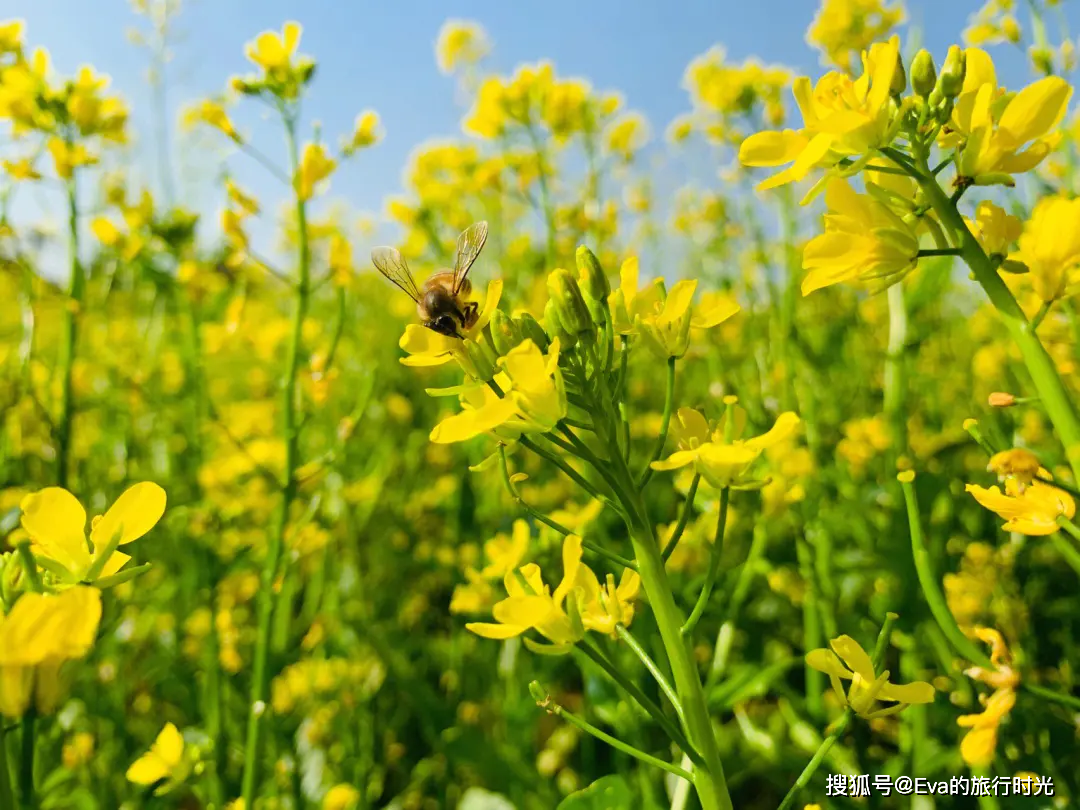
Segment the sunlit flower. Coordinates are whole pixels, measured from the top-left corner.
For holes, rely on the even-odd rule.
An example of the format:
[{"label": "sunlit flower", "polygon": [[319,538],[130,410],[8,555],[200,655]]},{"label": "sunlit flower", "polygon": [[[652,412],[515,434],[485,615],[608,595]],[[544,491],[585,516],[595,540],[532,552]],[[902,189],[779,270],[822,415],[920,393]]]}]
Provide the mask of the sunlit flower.
[{"label": "sunlit flower", "polygon": [[131,557],[115,548],[139,539],[153,528],[164,514],[167,494],[157,484],[145,482],[131,487],[122,494],[104,515],[93,519],[88,541],[85,531],[87,520],[86,511],[71,492],[58,487],[50,487],[28,495],[21,501],[22,525],[33,542],[33,549],[43,567],[66,585],[114,576]]},{"label": "sunlit flower", "polygon": [[431,442],[448,443],[464,441],[500,428],[512,436],[524,433],[543,433],[552,430],[566,414],[568,408],[564,381],[559,364],[559,346],[557,338],[551,343],[546,357],[531,339],[526,339],[499,360],[500,372],[495,375],[494,382],[504,394],[500,397],[486,385],[481,383],[467,384],[464,389],[450,389],[461,394],[463,407],[461,412],[442,421],[431,431]]},{"label": "sunlit flower", "polygon": [[96,164],[98,160],[96,156],[92,155],[83,144],[77,143],[72,145],[57,137],[49,138],[46,146],[53,159],[56,173],[60,179],[67,180],[71,178],[75,169],[85,166]]},{"label": "sunlit flower", "polygon": [[857,81],[842,73],[828,73],[812,88],[808,77],[800,77],[794,81],[793,92],[803,117],[804,128],[800,130],[766,131],[751,135],[740,145],[739,158],[744,165],[762,167],[792,165],[762,182],[756,188],[763,190],[801,180],[816,166],[833,166],[846,157],[867,156],[878,147],[886,145],[892,140],[895,110],[891,107],[891,88],[899,57],[899,38],[893,37],[886,43],[875,43],[864,56],[864,73]]},{"label": "sunlit flower", "polygon": [[1048,473],[1042,469],[1038,459],[1031,451],[1023,448],[1012,448],[1007,450],[996,453],[991,457],[987,466],[988,471],[996,473],[999,481],[1004,482],[1010,478],[1015,480],[1017,489],[1020,493],[1042,472],[1048,478]]},{"label": "sunlit flower", "polygon": [[657,278],[643,290],[639,290],[639,265],[636,256],[623,261],[620,271],[620,287],[611,293],[608,300],[616,330],[623,335],[642,335],[646,340],[646,345],[660,357],[680,357],[687,352],[690,328],[709,329],[719,325],[740,311],[739,305],[730,297],[714,297],[707,304],[691,305],[697,285],[697,279],[684,279],[675,283],[670,291],[665,293],[663,281]]},{"label": "sunlit flower", "polygon": [[[902,685],[889,683],[889,671],[876,675],[870,655],[850,636],[843,635],[830,641],[831,650],[823,648],[810,651],[805,658],[810,667],[829,675],[835,693],[842,703],[849,706],[856,714],[867,719],[873,719],[894,714],[913,704],[931,703],[934,699],[935,691],[931,684],[919,681]],[[895,705],[882,708],[877,707],[877,701],[887,701]],[[850,680],[851,684],[846,692],[841,680]]]},{"label": "sunlit flower", "polygon": [[309,200],[314,194],[316,185],[330,176],[336,168],[336,161],[332,159],[322,144],[308,143],[304,147],[294,183],[298,196],[303,200]]},{"label": "sunlit flower", "polygon": [[806,42],[821,51],[824,61],[829,62],[844,70],[851,71],[852,57],[882,38],[905,19],[904,3],[898,1],[890,4],[882,0],[824,0],[806,34]]},{"label": "sunlit flower", "polygon": [[1008,255],[1011,245],[1020,237],[1024,224],[1018,217],[1008,214],[1005,210],[988,200],[983,200],[978,203],[974,222],[968,221],[969,228],[989,256],[1003,258]]},{"label": "sunlit flower", "polygon": [[149,750],[135,761],[127,770],[126,777],[132,783],[149,786],[162,782],[156,793],[160,794],[182,783],[191,771],[191,763],[185,755],[185,745],[183,737],[175,725],[167,722]]},{"label": "sunlit flower", "polygon": [[356,151],[376,145],[383,137],[380,125],[379,114],[372,110],[366,110],[357,116],[352,135],[345,141],[342,152],[348,156]]},{"label": "sunlit flower", "polygon": [[1071,519],[1075,513],[1075,502],[1068,493],[1049,484],[1036,480],[1022,489],[1012,478],[1005,480],[1005,493],[995,486],[988,489],[972,484],[966,485],[966,490],[983,506],[1006,520],[1002,530],[1033,536],[1052,534],[1060,529],[1058,518]]},{"label": "sunlit flower", "polygon": [[988,767],[994,759],[999,726],[1015,705],[1016,697],[1012,689],[998,689],[986,700],[983,713],[964,715],[956,719],[959,726],[970,729],[961,741],[960,752],[965,763],[974,768]]},{"label": "sunlit flower", "polygon": [[356,788],[348,784],[339,784],[330,788],[324,796],[322,804],[322,810],[353,810],[359,805],[360,793]]},{"label": "sunlit flower", "polygon": [[647,141],[649,137],[649,130],[647,121],[640,113],[630,112],[610,124],[604,132],[605,149],[628,162],[634,155]]},{"label": "sunlit flower", "polygon": [[1022,262],[1028,268],[1034,289],[1043,301],[1050,302],[1062,297],[1071,283],[1075,283],[1075,273],[1080,263],[1080,199],[1068,199],[1058,196],[1041,198],[1036,204],[1030,219],[1023,225],[1023,232],[1019,238],[1018,250],[1011,258]]},{"label": "sunlit flower", "polygon": [[187,110],[184,117],[184,126],[191,127],[200,123],[206,124],[218,130],[237,143],[242,142],[242,138],[235,127],[222,103],[212,99],[204,99]]},{"label": "sunlit flower", "polygon": [[266,71],[270,72],[287,68],[299,45],[302,29],[299,23],[290,21],[285,23],[281,35],[273,31],[266,31],[258,35],[254,41],[246,45],[245,54],[249,60]]},{"label": "sunlit flower", "polygon": [[855,192],[845,179],[833,179],[828,184],[826,194],[825,232],[811,239],[804,249],[803,266],[808,272],[802,283],[802,293],[806,295],[816,290],[842,282],[863,281],[887,285],[898,281],[918,264],[919,240],[913,227],[909,225],[888,206],[871,196]]},{"label": "sunlit flower", "polygon": [[443,74],[451,74],[461,66],[472,66],[486,55],[491,48],[486,33],[481,25],[472,21],[452,19],[445,22],[439,32],[435,48],[438,67]]},{"label": "sunlit flower", "polygon": [[[666,459],[652,463],[652,468],[661,471],[673,470],[690,464],[711,485],[718,488],[747,483],[744,478],[750,467],[766,449],[785,440],[793,433],[800,420],[794,412],[786,412],[780,415],[771,429],[763,435],[744,440],[736,438],[725,440],[725,426],[721,425],[712,430],[704,416],[698,411],[683,407],[677,413],[671,428],[680,448]],[[733,418],[729,408],[727,419]]]},{"label": "sunlit flower", "polygon": [[990,669],[979,666],[969,668],[964,672],[968,677],[986,684],[996,689],[1008,688],[1014,689],[1019,685],[1020,679],[1012,664],[1012,656],[1001,633],[995,629],[980,626],[976,626],[974,630],[975,636],[991,647],[990,655],[991,665]]},{"label": "sunlit flower", "polygon": [[950,124],[941,141],[944,147],[960,144],[959,176],[975,183],[1001,183],[1012,186],[1011,175],[1031,171],[1048,155],[1056,142],[1055,132],[1064,118],[1072,92],[1071,86],[1061,77],[1049,76],[1035,82],[1012,96],[1004,95],[998,86],[993,63],[986,53],[975,47],[965,50],[965,77],[960,95],[956,99]]},{"label": "sunlit flower", "polygon": [[0,165],[11,179],[17,181],[25,181],[41,179],[41,174],[35,169],[33,160],[29,158],[23,158],[16,160],[0,160]]}]

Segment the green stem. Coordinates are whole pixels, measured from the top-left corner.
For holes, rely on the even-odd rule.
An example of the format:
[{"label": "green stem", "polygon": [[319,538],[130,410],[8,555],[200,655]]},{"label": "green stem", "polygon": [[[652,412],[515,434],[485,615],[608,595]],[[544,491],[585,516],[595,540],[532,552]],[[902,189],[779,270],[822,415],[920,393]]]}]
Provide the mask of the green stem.
[{"label": "green stem", "polygon": [[1033,331],[1037,330],[1052,308],[1053,301],[1044,301],[1041,305],[1039,309],[1033,317],[1031,321],[1031,330]]},{"label": "green stem", "polygon": [[940,256],[960,256],[962,253],[961,249],[957,248],[935,248],[933,249],[920,249],[918,252],[918,258]]},{"label": "green stem", "polygon": [[546,254],[547,268],[551,269],[554,265],[556,254],[556,233],[555,214],[547,172],[547,163],[541,140],[534,126],[530,123],[527,128],[528,136],[533,147],[538,164],[538,178],[542,211],[546,228]]},{"label": "green stem", "polygon": [[1022,689],[1044,700],[1067,708],[1074,712],[1080,712],[1080,698],[1065,694],[1029,683],[1025,681],[1021,685]]},{"label": "green stem", "polygon": [[938,216],[948,229],[959,235],[961,254],[1005,324],[1007,330],[1019,350],[1037,391],[1065,449],[1075,480],[1080,481],[1080,423],[1070,395],[1056,369],[1054,362],[1039,340],[1017,301],[953,203],[930,174],[923,155],[915,177]]},{"label": "green stem", "polygon": [[719,564],[722,550],[730,496],[730,487],[725,487],[721,489],[718,520],[713,544],[710,550],[710,562],[705,581],[696,603],[689,617],[679,632],[684,636],[691,635],[707,606],[719,572]]},{"label": "green stem", "polygon": [[37,593],[44,593],[44,588],[37,567],[37,563],[28,542],[20,542],[16,547],[20,560],[22,568],[25,574],[32,592]]},{"label": "green stem", "polygon": [[677,546],[684,532],[690,516],[701,478],[700,474],[695,474],[687,494],[679,520],[673,533],[662,553],[662,558],[665,565]]},{"label": "green stem", "polygon": [[726,616],[717,635],[713,659],[706,681],[706,690],[714,686],[725,673],[735,631],[737,627],[742,607],[746,600],[757,566],[767,543],[768,533],[763,523],[757,523],[754,527],[750,548],[745,562],[740,570],[726,610]]},{"label": "green stem", "polygon": [[632,757],[681,777],[691,783],[695,782],[694,776],[684,769],[665,761],[652,756],[606,733],[549,700],[541,705],[548,711],[558,716],[585,732],[608,744],[614,748]]},{"label": "green stem", "polygon": [[[1051,541],[1055,548],[1079,576],[1080,574],[1080,552],[1066,539],[1058,531],[1049,536]],[[1061,516],[1058,521],[1074,538],[1080,539],[1080,531],[1068,520]]]},{"label": "green stem", "polygon": [[71,177],[67,180],[69,261],[70,272],[67,303],[64,307],[59,359],[60,389],[59,413],[56,423],[57,455],[57,485],[65,488],[69,486],[70,472],[70,453],[74,416],[73,387],[73,366],[77,351],[79,319],[84,302],[85,282],[85,271],[79,259],[78,206],[76,176],[77,169],[73,169]]},{"label": "green stem", "polygon": [[[268,662],[273,613],[276,606],[275,585],[282,555],[290,507],[297,491],[296,470],[299,466],[299,424],[297,418],[297,378],[303,351],[303,326],[308,310],[310,287],[310,254],[308,240],[306,201],[297,194],[295,204],[298,232],[298,277],[296,285],[290,342],[282,384],[282,420],[285,449],[284,478],[280,501],[263,568],[260,587],[258,627],[255,649],[242,783],[242,796],[246,807],[253,807],[258,781],[260,735],[265,715],[269,679]],[[300,166],[296,138],[296,119],[293,114],[284,113],[287,144],[294,176]]]},{"label": "green stem", "polygon": [[884,397],[883,408],[892,429],[892,435],[895,457],[907,453],[906,407],[907,391],[905,369],[905,351],[907,339],[907,314],[902,283],[897,283],[888,288],[889,333],[884,378]]},{"label": "green stem", "polygon": [[665,732],[674,743],[695,763],[701,763],[701,758],[682,732],[670,719],[658,704],[650,698],[615,664],[586,640],[582,640],[575,647],[598,666],[642,708]]},{"label": "green stem", "polygon": [[34,785],[34,777],[35,741],[36,709],[31,706],[23,716],[21,724],[21,747],[19,773],[19,793],[21,810],[36,810],[37,803]]},{"label": "green stem", "polygon": [[676,357],[668,357],[667,368],[664,407],[662,417],[661,428],[656,443],[639,476],[637,485],[639,489],[645,488],[654,472],[651,466],[652,462],[657,461],[663,453],[670,425],[673,407],[674,397],[676,362]]},{"label": "green stem", "polygon": [[7,733],[0,727],[0,807],[16,807],[15,800],[11,782],[11,777],[8,766],[7,743],[5,738]]},{"label": "green stem", "polygon": [[[799,572],[805,583],[805,590],[802,607],[803,619],[803,649],[808,652],[823,645],[819,602],[824,601],[817,583],[810,544],[801,534],[797,534],[795,540]],[[824,715],[823,696],[825,685],[825,674],[807,664],[804,657],[806,707],[812,716],[819,719]]]},{"label": "green stem", "polygon": [[910,535],[914,562],[921,587],[935,620],[950,643],[959,654],[980,666],[994,669],[988,657],[963,634],[949,608],[938,583],[938,578],[922,533],[920,513],[912,477],[908,480],[902,480],[901,483],[907,508]]},{"label": "green stem", "polygon": [[778,810],[789,810],[794,804],[798,795],[806,786],[831,748],[844,733],[851,719],[853,712],[849,707],[844,713],[836,724],[832,733],[827,736],[822,742],[815,753],[783,800]]}]

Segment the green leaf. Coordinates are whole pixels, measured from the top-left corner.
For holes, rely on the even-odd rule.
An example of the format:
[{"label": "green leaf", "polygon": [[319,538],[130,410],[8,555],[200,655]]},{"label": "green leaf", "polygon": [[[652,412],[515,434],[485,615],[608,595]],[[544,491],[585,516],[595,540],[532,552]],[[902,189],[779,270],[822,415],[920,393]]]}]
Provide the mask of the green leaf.
[{"label": "green leaf", "polygon": [[633,797],[627,782],[620,776],[612,775],[601,778],[582,790],[569,795],[559,804],[557,810],[623,810],[633,806]]}]

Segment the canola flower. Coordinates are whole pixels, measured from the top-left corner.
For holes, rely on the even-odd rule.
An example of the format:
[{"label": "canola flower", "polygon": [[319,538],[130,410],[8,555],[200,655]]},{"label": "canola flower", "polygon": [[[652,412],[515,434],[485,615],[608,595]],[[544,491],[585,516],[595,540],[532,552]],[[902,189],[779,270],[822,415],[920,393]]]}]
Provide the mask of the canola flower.
[{"label": "canola flower", "polygon": [[186,755],[186,747],[182,734],[172,722],[166,723],[148,751],[132,763],[125,774],[128,781],[138,785],[150,786],[157,785],[155,794],[163,794],[183,783],[191,772],[192,764]]},{"label": "canola flower", "polygon": [[76,585],[58,594],[24,593],[5,616],[0,616],[0,713],[9,718],[21,718],[32,705],[39,714],[50,714],[55,711],[64,693],[60,670],[66,662],[84,658],[93,647],[102,613],[101,596],[99,589]]},{"label": "canola flower", "polygon": [[[830,649],[823,648],[810,651],[806,657],[807,663],[815,669],[828,675],[835,693],[842,704],[848,706],[858,715],[866,719],[874,719],[898,713],[909,705],[928,703],[934,701],[935,689],[930,683],[920,682],[898,685],[890,682],[888,670],[877,674],[870,657],[862,647],[850,636],[843,635],[830,641]],[[886,707],[878,707],[879,700],[894,704]],[[845,691],[842,680],[852,681]]]},{"label": "canola flower", "polygon": [[984,707],[982,712],[957,717],[957,724],[968,730],[960,743],[960,753],[965,763],[974,768],[988,767],[993,761],[1001,724],[1015,706],[1017,689],[1020,679],[1012,667],[1011,655],[1001,633],[993,628],[977,627],[973,630],[976,636],[991,647],[990,668],[974,667],[965,670],[965,674],[974,680],[987,684],[996,690],[987,698],[980,696]]},{"label": "canola flower", "polygon": [[996,513],[1006,521],[1002,526],[1003,531],[1016,532],[1031,536],[1040,536],[1055,533],[1060,529],[1059,518],[1070,519],[1075,515],[1075,501],[1068,493],[1052,485],[1036,480],[1025,486],[1012,477],[1006,479],[1004,492],[998,485],[987,488],[968,483],[965,488],[982,506]]},{"label": "canola flower", "polygon": [[145,482],[133,486],[124,492],[103,516],[94,517],[88,538],[86,532],[87,516],[84,508],[72,494],[63,488],[51,487],[26,496],[21,503],[21,523],[31,540],[40,565],[56,577],[57,585],[63,587],[82,582],[108,584],[111,578],[115,578],[131,557],[117,550],[117,546],[128,544],[144,536],[158,523],[165,511],[166,495],[161,486]]}]

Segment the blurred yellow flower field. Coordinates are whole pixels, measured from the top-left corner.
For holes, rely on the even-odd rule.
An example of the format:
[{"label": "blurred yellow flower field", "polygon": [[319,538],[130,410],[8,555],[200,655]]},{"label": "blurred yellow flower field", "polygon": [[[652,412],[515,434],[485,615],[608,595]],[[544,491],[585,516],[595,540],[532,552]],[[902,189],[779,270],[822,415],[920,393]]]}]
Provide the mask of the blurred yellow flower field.
[{"label": "blurred yellow flower field", "polygon": [[[828,0],[799,10],[821,65],[810,74],[716,47],[687,56],[679,115],[662,122],[543,58],[493,70],[495,39],[479,20],[447,19],[429,57],[463,109],[459,134],[417,148],[378,217],[327,202],[329,193],[395,137],[376,109],[349,106],[341,128],[310,120],[307,107],[325,75],[300,19],[246,32],[246,73],[220,76],[215,93],[178,104],[166,92],[170,34],[185,16],[176,0],[137,0],[135,42],[149,49],[152,127],[94,66],[64,74],[21,19],[0,28],[0,628],[0,810],[368,810],[492,810],[1074,807],[1080,799],[1080,595],[1080,310],[1080,125],[1074,99],[1076,56],[1064,0],[994,1],[971,8],[967,30],[940,31],[934,19],[913,21],[901,0]],[[216,207],[184,199],[170,138],[184,131],[227,149],[213,179]],[[138,140],[157,149],[160,182],[148,182],[130,157]],[[694,181],[679,189],[656,156],[688,160]],[[247,181],[253,171],[277,184],[273,199]]]}]

